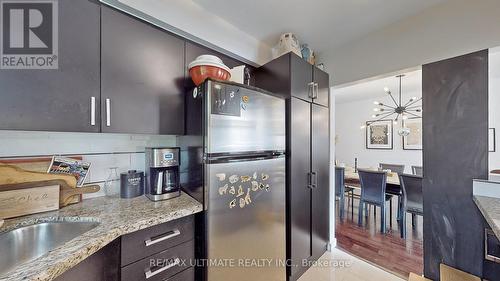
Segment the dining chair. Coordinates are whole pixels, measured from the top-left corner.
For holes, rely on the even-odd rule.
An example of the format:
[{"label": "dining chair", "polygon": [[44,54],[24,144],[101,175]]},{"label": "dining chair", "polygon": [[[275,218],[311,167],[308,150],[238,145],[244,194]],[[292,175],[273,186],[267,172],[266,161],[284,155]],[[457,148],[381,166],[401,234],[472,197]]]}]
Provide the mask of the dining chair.
[{"label": "dining chair", "polygon": [[387,176],[386,172],[382,171],[375,171],[362,169],[358,169],[358,171],[361,187],[361,195],[359,204],[358,217],[358,223],[361,227],[363,223],[363,209],[365,204],[377,206],[381,208],[381,232],[384,233],[386,232],[386,202],[392,200],[392,195],[386,194],[386,186]]},{"label": "dining chair", "polygon": [[344,203],[345,205],[345,194],[351,194],[351,208],[353,208],[353,204],[354,196],[353,197],[354,188],[345,186],[345,168],[341,167],[335,167],[335,196],[339,198],[339,205],[340,219],[342,220],[344,216],[345,208]]},{"label": "dining chair", "polygon": [[423,176],[423,167],[421,166],[411,166],[412,168],[412,174],[415,175],[419,176]]},{"label": "dining chair", "polygon": [[402,216],[400,222],[401,238],[406,239],[406,213],[412,214],[412,220],[414,215],[418,215],[423,216],[423,197],[422,180],[422,176],[413,175],[405,174],[401,174],[400,177],[400,182],[402,189],[403,193],[402,206]]},{"label": "dining chair", "polygon": [[390,171],[399,174],[397,175],[403,174],[405,169],[405,165],[395,164],[391,164],[379,163],[379,168],[382,170],[392,170]]}]

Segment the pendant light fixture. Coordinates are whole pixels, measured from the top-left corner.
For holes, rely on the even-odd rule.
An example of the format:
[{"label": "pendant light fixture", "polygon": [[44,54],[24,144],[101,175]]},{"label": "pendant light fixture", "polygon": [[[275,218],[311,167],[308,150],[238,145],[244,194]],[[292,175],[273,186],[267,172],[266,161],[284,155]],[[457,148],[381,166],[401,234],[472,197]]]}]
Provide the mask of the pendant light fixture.
[{"label": "pendant light fixture", "polygon": [[[403,103],[402,98],[402,78],[406,75],[399,75],[395,77],[399,79],[399,93],[396,100],[391,91],[388,87],[384,87],[384,91],[391,99],[392,103],[389,105],[376,101],[374,103],[377,107],[373,109],[376,113],[372,115],[373,120],[367,121],[367,126],[382,120],[393,119],[394,124],[397,124],[399,120],[404,120],[408,118],[421,118],[422,111],[422,107],[421,103],[422,98],[412,97],[407,102]],[[406,129],[401,126],[401,129],[397,133],[402,136],[406,136],[410,133],[408,129]]]}]

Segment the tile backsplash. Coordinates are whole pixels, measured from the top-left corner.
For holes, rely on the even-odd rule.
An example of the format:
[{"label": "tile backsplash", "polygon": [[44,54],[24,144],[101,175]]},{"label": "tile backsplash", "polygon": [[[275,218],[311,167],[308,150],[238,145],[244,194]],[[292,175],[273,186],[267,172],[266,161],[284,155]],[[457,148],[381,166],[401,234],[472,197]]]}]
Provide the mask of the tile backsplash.
[{"label": "tile backsplash", "polygon": [[47,132],[24,131],[0,131],[0,159],[34,157],[58,155],[81,155],[84,161],[93,163],[85,183],[96,183],[101,185],[101,192],[88,195],[84,195],[84,199],[104,195],[103,184],[109,175],[111,167],[117,167],[118,176],[122,172],[132,169],[144,171],[144,148],[150,146],[177,146],[177,137],[169,135],[141,135],[123,134],[89,133]]}]

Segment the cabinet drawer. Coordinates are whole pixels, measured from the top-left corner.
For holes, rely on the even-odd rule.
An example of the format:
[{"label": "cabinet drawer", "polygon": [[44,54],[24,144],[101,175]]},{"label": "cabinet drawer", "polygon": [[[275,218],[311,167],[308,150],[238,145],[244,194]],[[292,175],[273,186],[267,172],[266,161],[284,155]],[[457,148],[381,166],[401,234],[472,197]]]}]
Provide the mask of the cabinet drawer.
[{"label": "cabinet drawer", "polygon": [[194,267],[191,267],[165,280],[166,281],[194,281],[195,279],[195,272]]},{"label": "cabinet drawer", "polygon": [[121,239],[121,263],[122,267],[144,258],[160,252],[164,250],[190,240],[194,239],[194,216],[189,216],[180,219],[159,225],[125,235]]},{"label": "cabinet drawer", "polygon": [[192,240],[179,245],[126,266],[121,271],[121,281],[161,281],[171,277],[184,270],[190,267],[191,264],[194,259],[194,240]]}]

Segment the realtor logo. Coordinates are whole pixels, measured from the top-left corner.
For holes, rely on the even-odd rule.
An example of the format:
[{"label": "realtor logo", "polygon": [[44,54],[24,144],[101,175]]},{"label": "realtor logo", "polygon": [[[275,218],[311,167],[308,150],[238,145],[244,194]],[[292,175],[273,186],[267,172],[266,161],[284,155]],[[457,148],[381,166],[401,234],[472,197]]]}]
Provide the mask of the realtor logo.
[{"label": "realtor logo", "polygon": [[58,13],[57,4],[57,0],[36,0],[28,1],[0,0],[1,29],[0,43],[0,69],[58,69],[58,23],[57,19]]}]

